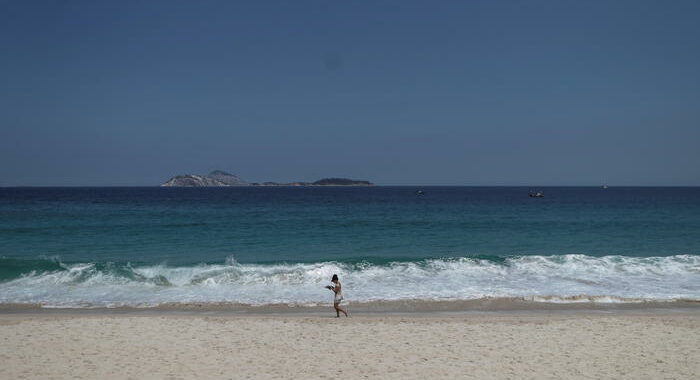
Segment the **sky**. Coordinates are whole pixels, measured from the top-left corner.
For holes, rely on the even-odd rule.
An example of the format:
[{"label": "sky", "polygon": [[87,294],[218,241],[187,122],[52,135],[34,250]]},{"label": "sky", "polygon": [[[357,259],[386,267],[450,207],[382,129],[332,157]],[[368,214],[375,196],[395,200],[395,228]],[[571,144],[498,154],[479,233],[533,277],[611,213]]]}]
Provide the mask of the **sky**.
[{"label": "sky", "polygon": [[249,181],[313,181],[327,176],[369,180],[382,185],[700,185],[700,2],[696,1],[256,1],[0,1],[0,186],[153,186],[177,174],[205,174],[214,169],[229,171]]}]

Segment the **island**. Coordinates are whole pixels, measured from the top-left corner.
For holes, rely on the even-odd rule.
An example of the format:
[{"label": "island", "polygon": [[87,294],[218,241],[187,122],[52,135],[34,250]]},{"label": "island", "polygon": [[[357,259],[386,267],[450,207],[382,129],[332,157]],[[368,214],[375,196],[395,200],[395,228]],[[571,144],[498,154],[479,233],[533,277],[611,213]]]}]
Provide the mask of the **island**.
[{"label": "island", "polygon": [[246,182],[236,175],[220,170],[214,170],[207,175],[185,174],[172,177],[160,185],[163,187],[223,187],[246,186],[373,186],[374,184],[369,181],[363,180],[356,180],[345,178],[325,178],[312,182],[292,182],[286,183],[270,182],[254,183]]},{"label": "island", "polygon": [[310,185],[317,186],[369,186],[373,185],[371,182],[363,180],[355,180],[343,178],[325,178],[314,182]]},{"label": "island", "polygon": [[219,170],[215,170],[206,175],[198,175],[192,174],[178,175],[171,178],[160,185],[163,187],[219,187],[242,186],[251,186],[251,184],[242,180],[238,177],[232,174]]}]

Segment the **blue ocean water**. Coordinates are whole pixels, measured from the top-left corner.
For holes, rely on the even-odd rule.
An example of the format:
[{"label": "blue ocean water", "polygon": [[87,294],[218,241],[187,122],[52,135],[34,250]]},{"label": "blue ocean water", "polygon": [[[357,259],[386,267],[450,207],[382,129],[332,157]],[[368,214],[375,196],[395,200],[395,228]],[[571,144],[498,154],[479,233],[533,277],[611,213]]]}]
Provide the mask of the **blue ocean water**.
[{"label": "blue ocean water", "polygon": [[544,300],[655,300],[700,299],[700,187],[651,188],[641,187],[543,187],[544,198],[528,198],[528,187],[363,187],[107,188],[0,188],[0,303],[36,303],[49,306],[74,306],[151,305],[166,302],[236,302],[256,304],[277,303],[305,304],[325,301],[327,294],[320,290],[332,273],[339,273],[356,301],[411,299],[468,299],[484,297],[531,297]]}]

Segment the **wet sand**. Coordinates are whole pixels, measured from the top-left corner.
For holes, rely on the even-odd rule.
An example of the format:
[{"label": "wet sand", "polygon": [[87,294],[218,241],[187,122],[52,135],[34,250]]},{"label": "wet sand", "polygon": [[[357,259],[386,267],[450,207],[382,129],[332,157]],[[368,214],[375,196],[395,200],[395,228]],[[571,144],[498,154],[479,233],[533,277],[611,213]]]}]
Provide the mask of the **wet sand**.
[{"label": "wet sand", "polygon": [[334,318],[329,308],[292,312],[268,309],[258,313],[206,308],[77,311],[18,308],[0,310],[0,379],[80,378],[88,379],[291,378],[376,378],[413,379],[454,377],[472,379],[576,379],[599,378],[634,379],[694,379],[700,371],[700,308],[642,307],[629,307],[486,310],[441,310],[387,313],[354,310],[350,318]]},{"label": "wet sand", "polygon": [[[659,301],[605,302],[588,302],[584,296],[583,302],[542,302],[519,298],[484,298],[469,300],[407,300],[342,303],[349,309],[359,314],[393,314],[402,313],[414,315],[419,314],[429,315],[443,314],[508,313],[571,312],[613,313],[641,311],[645,313],[671,311],[700,311],[700,301],[690,300]],[[185,313],[202,313],[228,315],[251,315],[288,314],[324,315],[329,309],[329,305],[288,305],[284,304],[256,305],[233,303],[213,303],[178,303],[172,304],[164,303],[156,306],[128,307],[113,307],[67,308],[47,307],[37,304],[14,304],[0,303],[0,314],[23,313],[40,313],[44,314],[57,313],[83,314],[106,313],[112,314]]]}]

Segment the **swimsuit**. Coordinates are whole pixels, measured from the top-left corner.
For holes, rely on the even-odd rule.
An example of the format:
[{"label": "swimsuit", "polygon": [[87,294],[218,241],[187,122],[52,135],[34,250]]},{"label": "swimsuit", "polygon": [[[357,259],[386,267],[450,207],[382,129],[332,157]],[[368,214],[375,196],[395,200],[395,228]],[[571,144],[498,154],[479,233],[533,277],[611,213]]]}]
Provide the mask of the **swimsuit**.
[{"label": "swimsuit", "polygon": [[[335,292],[334,300],[334,304],[338,304],[343,301],[342,291],[342,287],[336,294]],[[339,281],[337,286],[340,287],[340,284]]]}]

